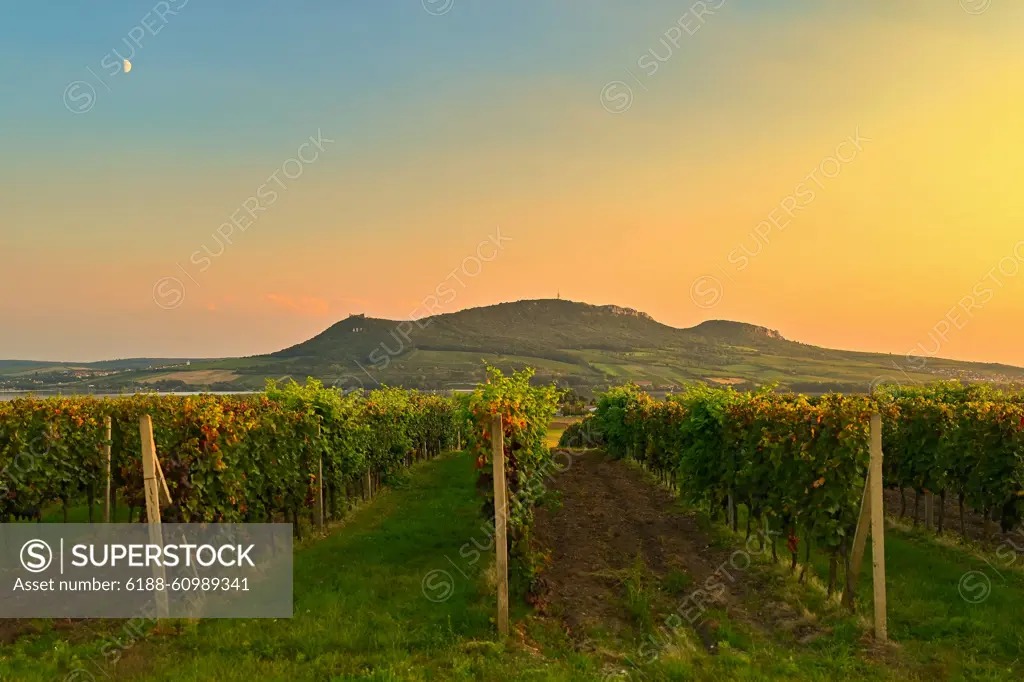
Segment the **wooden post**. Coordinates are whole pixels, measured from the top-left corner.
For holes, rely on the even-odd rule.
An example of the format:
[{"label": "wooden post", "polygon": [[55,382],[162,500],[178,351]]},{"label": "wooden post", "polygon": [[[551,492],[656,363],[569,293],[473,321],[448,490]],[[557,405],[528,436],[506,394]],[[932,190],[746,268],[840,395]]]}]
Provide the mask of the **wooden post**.
[{"label": "wooden post", "polygon": [[462,450],[461,432],[461,428],[460,427],[457,431],[457,450],[460,451]]},{"label": "wooden post", "polygon": [[105,419],[105,439],[107,442],[104,449],[105,455],[105,467],[106,485],[105,494],[103,502],[103,515],[104,523],[110,523],[111,501],[111,497],[112,493],[111,488],[111,459],[112,447],[111,443],[112,437],[112,417],[108,415]]},{"label": "wooden post", "polygon": [[162,471],[162,467],[158,458],[154,457],[154,463],[158,481],[159,482],[158,491],[158,502],[161,506],[170,505],[172,501],[167,484]]},{"label": "wooden post", "polygon": [[507,494],[505,476],[504,439],[501,415],[496,415],[492,423],[493,468],[494,490],[496,561],[498,600],[497,624],[499,632],[503,635],[508,635],[508,564],[506,531],[507,509]]},{"label": "wooden post", "polygon": [[[318,528],[322,531],[325,525],[324,485],[323,480],[323,454],[321,453],[319,457],[317,480],[317,494]],[[318,424],[318,436],[322,437],[322,424]]]},{"label": "wooden post", "polygon": [[931,492],[925,492],[925,522],[926,528],[931,528],[934,526],[933,513],[933,501],[934,497]]},{"label": "wooden post", "polygon": [[325,521],[324,512],[324,497],[323,474],[323,467],[322,454],[319,460],[319,469],[317,477],[318,486],[317,491],[318,526],[319,530],[323,530]]},{"label": "wooden post", "polygon": [[887,641],[884,524],[882,466],[883,454],[882,449],[881,416],[877,412],[871,415],[870,453],[871,457],[870,466],[871,529],[872,543],[875,639],[879,641]]},{"label": "wooden post", "polygon": [[849,568],[849,574],[842,601],[849,608],[853,609],[856,587],[858,582],[867,540],[870,528],[871,517],[870,510],[871,506],[870,487],[870,465],[866,477],[862,497],[859,519],[856,529]]},{"label": "wooden post", "polygon": [[366,477],[365,481],[367,494],[367,499],[372,499],[373,495],[373,484],[372,475],[370,471],[366,472]]},{"label": "wooden post", "polygon": [[[145,495],[146,499],[149,540],[151,545],[163,546],[160,507],[160,488],[158,476],[158,465],[151,417],[143,414],[140,418],[140,433],[141,437]],[[157,618],[168,618],[167,590],[156,590],[155,594],[157,611]],[[164,566],[155,564],[153,566],[153,579],[166,581]]]}]

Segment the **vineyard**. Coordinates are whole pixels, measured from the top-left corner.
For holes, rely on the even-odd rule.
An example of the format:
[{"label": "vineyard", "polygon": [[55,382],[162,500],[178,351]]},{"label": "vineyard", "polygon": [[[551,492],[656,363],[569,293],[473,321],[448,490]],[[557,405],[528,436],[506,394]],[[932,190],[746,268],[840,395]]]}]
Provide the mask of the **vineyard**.
[{"label": "vineyard", "polygon": [[[1024,394],[999,392],[983,384],[966,385],[955,382],[943,382],[920,388],[883,388],[876,395],[883,416],[886,459],[885,478],[887,486],[903,491],[928,492],[937,495],[942,506],[955,500],[959,507],[960,531],[964,533],[964,507],[980,511],[986,522],[986,531],[990,533],[989,522],[999,522],[1003,533],[1019,527],[1024,509]],[[940,525],[944,515],[939,514]]]},{"label": "vineyard", "polygon": [[[534,371],[527,369],[506,377],[499,370],[488,368],[488,381],[470,396],[467,405],[471,428],[467,447],[480,471],[477,488],[486,492],[482,512],[490,525],[499,522],[506,525],[514,563],[513,578],[528,586],[533,583],[540,568],[532,551],[530,529],[533,521],[535,508],[546,492],[546,481],[557,472],[557,464],[544,441],[548,426],[556,412],[560,393],[554,386],[538,387],[529,385]],[[496,418],[501,420],[501,449],[505,475],[505,487],[509,497],[504,514],[498,514],[495,505],[493,463],[495,448],[493,428]]]},{"label": "vineyard", "polygon": [[[139,420],[142,415],[151,415],[156,446],[173,503],[163,511],[164,521],[197,522],[293,521],[301,529],[300,519],[311,513],[322,465],[325,516],[339,518],[352,498],[365,496],[417,458],[435,455],[456,445],[462,411],[454,399],[383,387],[364,396],[345,395],[311,380],[305,386],[268,384],[265,393],[239,397],[204,395],[183,397],[150,395],[106,399],[67,397],[40,400],[20,399],[0,404],[0,516],[39,519],[45,506],[58,502],[65,513],[73,506],[87,504],[89,521],[96,520],[96,503],[106,493],[106,447],[110,449],[113,502],[128,505],[130,519],[137,508],[143,521],[145,505]],[[111,420],[111,437],[107,439],[105,421]]]},{"label": "vineyard", "polygon": [[[1020,526],[1024,486],[1024,399],[1018,394],[951,382],[911,389],[881,388],[871,396],[782,394],[768,388],[748,393],[697,385],[658,401],[631,384],[601,394],[596,412],[566,426],[554,451],[545,445],[562,392],[539,384],[529,370],[506,376],[493,368],[473,393],[451,398],[391,388],[348,395],[317,383],[276,385],[249,396],[136,396],[104,400],[85,397],[0,402],[0,493],[5,519],[60,519],[61,511],[99,521],[109,448],[117,520],[147,521],[139,418],[149,414],[172,504],[162,508],[163,521],[293,522],[296,532],[313,524],[321,488],[326,517],[346,520],[295,551],[295,618],[284,621],[203,621],[190,630],[146,629],[151,646],[107,645],[113,624],[77,623],[74,644],[55,622],[37,636],[31,623],[0,620],[0,670],[20,679],[75,679],[81,669],[128,679],[196,679],[197,669],[221,679],[252,679],[281,664],[293,680],[390,674],[389,679],[723,679],[738,672],[796,679],[891,679],[894,671],[908,670],[910,680],[937,669],[936,679],[1009,679],[1017,673],[1021,628],[1008,622],[1024,607],[1024,581],[1001,554],[997,600],[977,591],[981,559],[920,533],[890,524],[883,542],[890,581],[866,573],[860,595],[888,582],[890,630],[901,651],[876,649],[862,625],[878,604],[854,599],[851,578],[871,453],[872,415],[880,415],[888,504],[916,493],[1007,530]],[[507,527],[506,606],[502,613],[500,525]],[[590,637],[597,649],[567,661],[560,653]],[[497,509],[496,462],[504,462],[505,508]],[[510,619],[503,645],[482,647]],[[365,505],[354,505],[389,483],[392,491]],[[410,476],[405,469],[427,457],[432,460]]]},{"label": "vineyard", "polygon": [[[962,516],[965,505],[1001,522],[1005,532],[1018,524],[1024,507],[1024,403],[1020,395],[952,382],[911,390],[882,389],[872,397],[831,394],[816,398],[764,390],[748,394],[698,385],[658,402],[633,386],[617,387],[602,397],[592,422],[610,454],[636,459],[678,490],[682,496],[719,514],[733,504],[746,507],[748,536],[752,527],[766,529],[775,557],[777,536],[784,539],[795,569],[801,550],[809,557],[812,546],[830,554],[829,593],[837,589],[838,564],[848,566],[868,469],[871,413],[883,415],[884,486],[934,493],[943,501],[950,495],[959,501]],[[585,430],[582,426],[566,440],[580,439]]]}]

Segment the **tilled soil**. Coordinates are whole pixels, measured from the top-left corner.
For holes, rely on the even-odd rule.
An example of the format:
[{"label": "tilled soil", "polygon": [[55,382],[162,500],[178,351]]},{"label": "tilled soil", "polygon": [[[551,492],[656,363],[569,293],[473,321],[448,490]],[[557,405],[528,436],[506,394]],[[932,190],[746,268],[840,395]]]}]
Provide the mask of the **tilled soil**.
[{"label": "tilled soil", "polygon": [[767,546],[762,550],[756,537],[749,540],[745,549],[715,547],[708,533],[701,529],[695,517],[680,512],[672,493],[654,484],[642,471],[614,460],[599,452],[573,453],[571,466],[556,477],[552,487],[561,493],[561,506],[538,509],[534,533],[539,545],[549,553],[550,564],[542,574],[542,603],[550,613],[561,618],[568,632],[582,644],[590,627],[621,632],[631,627],[622,578],[641,554],[648,569],[661,579],[675,568],[692,578],[680,595],[672,598],[672,605],[655,616],[656,625],[663,625],[673,610],[685,617],[709,651],[715,651],[715,621],[701,616],[702,606],[726,610],[730,619],[754,630],[786,631],[805,643],[814,637],[819,628],[787,603],[772,599],[772,582],[778,580],[751,566],[752,555],[770,551]]}]

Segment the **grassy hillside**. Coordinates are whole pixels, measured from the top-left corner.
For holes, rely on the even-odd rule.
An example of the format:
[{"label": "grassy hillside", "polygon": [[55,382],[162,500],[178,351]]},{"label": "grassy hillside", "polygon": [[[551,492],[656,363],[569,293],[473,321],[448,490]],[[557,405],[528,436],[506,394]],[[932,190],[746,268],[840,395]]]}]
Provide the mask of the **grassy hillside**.
[{"label": "grassy hillside", "polygon": [[533,300],[476,308],[410,323],[353,316],[335,325],[313,339],[269,356],[296,375],[311,374],[342,383],[372,385],[376,382],[431,387],[455,387],[481,380],[483,362],[510,368],[526,365],[537,367],[539,378],[582,387],[595,387],[632,380],[667,388],[685,381],[702,380],[745,387],[775,381],[798,390],[867,390],[873,381],[927,381],[942,375],[1005,381],[1024,379],[1024,370],[1005,366],[931,359],[924,371],[900,370],[906,359],[889,355],[830,350],[790,341],[773,330],[737,322],[709,321],[688,329],[671,328],[640,312],[614,306],[596,306],[560,300]]},{"label": "grassy hillside", "polygon": [[[591,389],[628,381],[649,382],[652,389],[670,388],[686,381],[702,380],[744,388],[771,382],[799,391],[866,391],[876,381],[912,383],[959,376],[972,380],[1024,381],[1024,369],[1002,365],[930,359],[922,370],[912,371],[902,356],[826,349],[788,340],[773,330],[737,322],[714,320],[686,329],[672,328],[636,310],[551,299],[522,301],[464,310],[411,322],[351,316],[305,342],[266,356],[192,362],[188,367],[181,361],[138,361],[120,366],[131,369],[88,379],[97,390],[129,385],[166,388],[240,389],[261,387],[265,378],[313,376],[347,389],[385,384],[434,389],[462,388],[482,380],[485,363],[509,369],[530,365],[538,369],[538,380]],[[40,363],[35,367],[0,364],[0,375],[30,372],[51,363]],[[114,363],[96,363],[89,368],[116,369]]]}]

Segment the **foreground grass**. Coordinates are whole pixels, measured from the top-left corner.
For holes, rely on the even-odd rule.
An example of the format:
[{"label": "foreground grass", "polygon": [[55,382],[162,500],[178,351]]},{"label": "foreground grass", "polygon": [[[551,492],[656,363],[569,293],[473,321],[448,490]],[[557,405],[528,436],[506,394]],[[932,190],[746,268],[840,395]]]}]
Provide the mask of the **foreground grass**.
[{"label": "foreground grass", "polygon": [[[937,543],[927,533],[888,528],[886,536],[886,587],[888,599],[888,625],[890,637],[901,645],[906,657],[931,678],[978,680],[1024,680],[1024,622],[1020,617],[1024,610],[1024,576],[1014,571],[998,571],[966,548]],[[870,595],[871,577],[870,551],[865,560],[863,595]]]},{"label": "foreground grass", "polygon": [[[996,556],[983,554],[952,539],[936,540],[932,532],[889,522],[885,535],[886,558],[887,627],[891,645],[884,657],[890,666],[889,675],[896,679],[960,680],[1024,680],[1024,624],[1019,615],[1024,612],[1024,574],[1007,564],[1005,546],[999,548]],[[858,589],[857,617],[860,627],[851,627],[854,621],[837,619],[833,636],[826,642],[817,642],[811,647],[825,650],[838,647],[848,650],[855,648],[860,630],[870,632],[873,619],[872,543],[868,542]],[[812,550],[810,586],[799,586],[799,599],[815,613],[837,613],[837,597],[826,599],[823,582],[827,582],[829,561],[826,553]],[[722,541],[738,544],[742,539],[718,523],[710,525]],[[775,570],[788,574],[789,555],[782,539],[778,543],[780,565]],[[745,508],[738,508],[740,529],[746,525]],[[801,543],[800,561],[804,551]]]},{"label": "foreground grass", "polygon": [[538,657],[513,644],[499,644],[492,621],[493,598],[487,595],[483,558],[474,564],[460,556],[460,548],[474,538],[483,546],[487,542],[474,489],[476,472],[469,457],[450,456],[415,467],[412,482],[385,493],[355,513],[341,530],[296,552],[294,581],[295,611],[292,620],[207,620],[198,624],[178,623],[168,632],[147,633],[119,652],[121,659],[114,668],[105,667],[101,647],[113,637],[125,642],[122,623],[105,636],[76,643],[76,635],[55,627],[0,650],[0,679],[33,682],[100,680],[106,675],[115,680],[216,680],[220,682],[356,680],[579,680],[596,678],[583,658],[573,664]]},{"label": "foreground grass", "polygon": [[[165,681],[287,682],[358,680],[532,680],[556,682],[580,680],[791,680],[878,679],[994,680],[1024,679],[1024,621],[1024,576],[1016,570],[995,570],[969,548],[939,545],[924,533],[892,529],[887,534],[889,633],[895,645],[879,651],[865,635],[871,621],[871,561],[865,558],[858,612],[850,617],[825,595],[819,580],[799,586],[783,566],[757,562],[749,569],[783,576],[769,592],[754,594],[747,610],[760,614],[782,599],[817,621],[827,635],[803,644],[781,632],[759,632],[715,609],[704,614],[705,623],[714,622],[715,653],[709,653],[694,632],[683,627],[671,641],[665,639],[665,619],[696,586],[688,575],[676,572],[656,581],[639,561],[622,576],[621,605],[634,630],[614,635],[596,632],[588,644],[570,643],[556,620],[536,617],[520,603],[515,609],[514,634],[503,643],[493,630],[493,592],[487,581],[488,551],[474,562],[473,541],[486,548],[489,535],[481,521],[472,463],[466,456],[449,456],[415,466],[410,480],[359,509],[329,536],[297,549],[295,556],[295,614],[293,619],[172,621],[155,630],[146,624],[133,634],[125,621],[73,623],[38,621],[34,632],[0,648],[0,679],[26,682]],[[716,543],[740,548],[744,539],[716,524],[708,524]],[[985,572],[992,587],[982,600],[977,581],[961,583],[967,571]],[[641,663],[640,646],[654,636],[658,643],[657,660]],[[827,557],[814,551],[811,562],[816,576],[827,576]],[[780,559],[789,558],[780,544]]]}]

